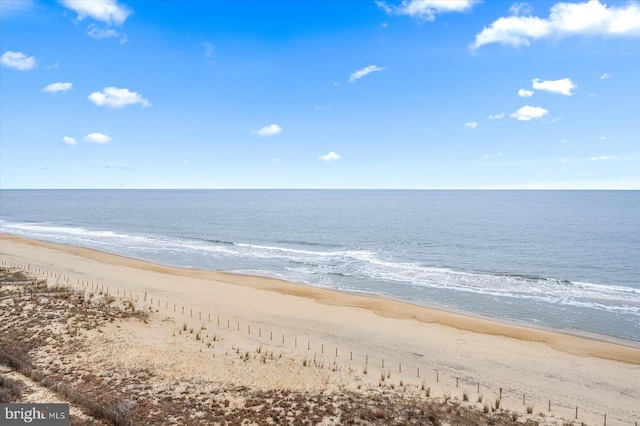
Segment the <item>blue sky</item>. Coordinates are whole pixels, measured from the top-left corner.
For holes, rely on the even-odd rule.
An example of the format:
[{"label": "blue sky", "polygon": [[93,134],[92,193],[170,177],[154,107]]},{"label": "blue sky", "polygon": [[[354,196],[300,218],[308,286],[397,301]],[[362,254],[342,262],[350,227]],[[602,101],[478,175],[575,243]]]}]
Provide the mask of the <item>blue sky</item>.
[{"label": "blue sky", "polygon": [[0,0],[0,188],[510,188],[640,189],[640,2],[595,0],[566,2],[452,1],[126,1],[106,0],[74,1]]}]

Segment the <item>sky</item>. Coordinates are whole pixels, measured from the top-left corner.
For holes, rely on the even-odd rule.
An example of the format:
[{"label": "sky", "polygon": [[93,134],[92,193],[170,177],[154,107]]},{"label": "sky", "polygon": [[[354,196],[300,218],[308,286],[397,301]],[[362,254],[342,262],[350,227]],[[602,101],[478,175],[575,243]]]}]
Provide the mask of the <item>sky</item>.
[{"label": "sky", "polygon": [[603,0],[514,2],[501,0],[267,1],[0,0],[0,188],[351,188],[376,189],[640,189],[640,2]]}]

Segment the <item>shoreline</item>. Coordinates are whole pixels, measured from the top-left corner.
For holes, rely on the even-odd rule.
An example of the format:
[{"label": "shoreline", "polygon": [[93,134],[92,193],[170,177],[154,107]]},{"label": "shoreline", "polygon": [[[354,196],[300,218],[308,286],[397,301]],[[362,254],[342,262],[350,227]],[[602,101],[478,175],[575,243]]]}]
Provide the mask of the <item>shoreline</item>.
[{"label": "shoreline", "polygon": [[464,312],[457,312],[434,306],[425,306],[414,301],[400,300],[369,294],[361,294],[294,283],[270,277],[174,267],[83,247],[53,243],[2,233],[0,237],[0,241],[10,241],[31,246],[50,249],[106,264],[167,275],[216,282],[222,282],[241,287],[308,299],[320,304],[338,307],[362,309],[371,312],[380,317],[401,320],[412,320],[427,324],[433,324],[485,335],[510,338],[525,342],[541,343],[560,351],[572,355],[593,357],[632,364],[640,365],[640,342],[631,341],[609,336],[575,330],[556,330],[512,323],[506,320]]},{"label": "shoreline", "polygon": [[[139,400],[138,415],[147,418],[149,397],[177,408],[196,397],[204,406],[223,406],[203,413],[209,416],[222,415],[253,416],[255,403],[246,400],[246,389],[253,389],[260,399],[292,393],[302,400],[321,394],[343,399],[330,410],[340,410],[345,421],[349,416],[349,400],[363,402],[396,395],[397,401],[413,400],[456,413],[457,407],[465,407],[490,416],[499,415],[522,421],[533,420],[542,426],[562,426],[579,412],[581,421],[599,425],[605,414],[612,424],[626,424],[640,417],[638,378],[640,374],[640,349],[582,337],[515,326],[401,302],[290,283],[271,278],[170,267],[80,247],[54,244],[0,233],[0,257],[4,265],[48,279],[50,285],[69,285],[82,290],[82,298],[61,299],[66,308],[47,298],[5,299],[0,314],[4,327],[0,337],[12,342],[29,335],[38,348],[24,350],[43,371],[93,392],[109,388],[110,398]],[[112,317],[127,312],[140,318],[119,319]],[[384,408],[389,410],[397,404],[390,402]],[[203,414],[193,409],[190,416]],[[195,424],[189,420],[175,424]]]}]

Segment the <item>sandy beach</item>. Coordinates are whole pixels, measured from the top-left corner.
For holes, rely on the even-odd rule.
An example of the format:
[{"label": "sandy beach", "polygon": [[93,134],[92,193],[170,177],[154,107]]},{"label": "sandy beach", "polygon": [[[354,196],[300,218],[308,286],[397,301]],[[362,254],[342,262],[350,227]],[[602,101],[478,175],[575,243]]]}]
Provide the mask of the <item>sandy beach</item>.
[{"label": "sandy beach", "polygon": [[[640,418],[640,348],[628,344],[518,326],[405,303],[295,284],[268,278],[168,267],[83,248],[53,244],[2,234],[0,241],[0,259],[7,264],[18,264],[47,277],[51,285],[57,282],[130,300],[151,313],[149,321],[118,321],[85,333],[92,368],[118,372],[139,368],[150,369],[155,388],[174,388],[191,383],[212,394],[221,385],[262,390],[357,392],[383,387],[420,389],[430,388],[430,397],[457,400],[480,409],[489,401],[491,412],[499,398],[501,407],[543,424],[561,424],[565,421],[601,425],[606,413],[608,425],[634,425]],[[83,369],[82,358],[73,358],[68,368]],[[39,352],[34,358],[44,360],[47,354]],[[268,353],[274,362],[259,360]],[[242,361],[242,352],[255,361]]]}]

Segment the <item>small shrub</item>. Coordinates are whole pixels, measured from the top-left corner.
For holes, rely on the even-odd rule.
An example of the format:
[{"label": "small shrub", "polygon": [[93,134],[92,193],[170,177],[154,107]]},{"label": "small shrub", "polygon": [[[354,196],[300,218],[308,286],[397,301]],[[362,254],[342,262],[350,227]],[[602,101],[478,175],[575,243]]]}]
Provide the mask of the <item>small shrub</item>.
[{"label": "small shrub", "polygon": [[9,390],[9,389],[4,388],[0,388],[0,403],[10,403],[11,401],[11,393]]},{"label": "small shrub", "polygon": [[441,422],[438,416],[434,413],[433,413],[428,416],[428,420],[430,421],[432,425],[436,425],[437,426],[441,425]]},{"label": "small shrub", "polygon": [[468,395],[466,391],[464,391],[463,394],[463,401],[467,402],[468,400],[469,402],[469,399]]}]

